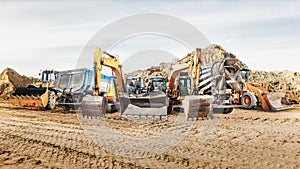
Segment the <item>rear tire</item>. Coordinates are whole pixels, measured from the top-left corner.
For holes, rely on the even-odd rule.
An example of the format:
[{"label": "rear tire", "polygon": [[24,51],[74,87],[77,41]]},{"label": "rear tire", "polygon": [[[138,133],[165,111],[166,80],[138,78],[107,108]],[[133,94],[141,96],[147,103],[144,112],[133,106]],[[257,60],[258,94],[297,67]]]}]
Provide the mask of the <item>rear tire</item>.
[{"label": "rear tire", "polygon": [[171,114],[173,109],[171,102],[167,108],[167,114]]},{"label": "rear tire", "polygon": [[71,109],[70,106],[62,106],[63,111],[69,111]]},{"label": "rear tire", "polygon": [[52,110],[54,110],[56,106],[56,97],[55,92],[51,91],[50,92],[50,93],[48,97],[48,100],[47,109]]},{"label": "rear tire", "polygon": [[257,100],[254,94],[250,93],[251,92],[247,92],[243,94],[241,98],[241,104],[245,107],[243,108],[249,109],[253,109],[257,104]]}]

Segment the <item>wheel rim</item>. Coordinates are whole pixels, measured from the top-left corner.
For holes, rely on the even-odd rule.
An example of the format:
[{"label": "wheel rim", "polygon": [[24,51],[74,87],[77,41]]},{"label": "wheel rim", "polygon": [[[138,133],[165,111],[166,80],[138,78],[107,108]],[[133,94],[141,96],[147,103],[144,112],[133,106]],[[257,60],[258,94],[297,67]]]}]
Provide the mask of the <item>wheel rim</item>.
[{"label": "wheel rim", "polygon": [[55,106],[55,96],[53,96],[52,95],[51,100],[50,102],[51,106]]},{"label": "wheel rim", "polygon": [[243,101],[246,106],[250,106],[251,102],[251,98],[248,96],[244,96],[244,97]]}]

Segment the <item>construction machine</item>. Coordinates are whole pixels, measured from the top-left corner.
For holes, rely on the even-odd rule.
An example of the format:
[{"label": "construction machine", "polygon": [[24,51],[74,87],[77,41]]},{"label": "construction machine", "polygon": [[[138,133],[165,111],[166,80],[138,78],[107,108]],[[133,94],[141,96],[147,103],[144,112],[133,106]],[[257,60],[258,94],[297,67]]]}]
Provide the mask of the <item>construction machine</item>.
[{"label": "construction machine", "polygon": [[54,83],[56,79],[57,75],[58,72],[53,70],[45,70],[40,73],[41,77],[41,82],[36,83],[32,84],[25,88],[16,88],[15,92],[10,95],[9,100],[15,105],[30,109],[51,109],[51,110],[55,109],[56,103],[56,96],[55,91],[53,88]]},{"label": "construction machine", "polygon": [[116,77],[116,100],[113,104],[119,109],[121,116],[127,117],[132,116],[136,116],[140,117],[143,116],[147,116],[151,118],[163,118],[163,117],[167,118],[167,112],[168,98],[165,94],[161,94],[153,96],[146,94],[147,95],[142,94],[134,95],[130,97],[127,92],[125,82],[126,84],[126,80],[124,77],[121,64],[116,57],[106,52],[102,52],[110,58],[102,57],[102,53],[100,49],[96,48],[94,55],[94,83],[93,94],[85,96],[82,100],[82,112],[84,117],[88,116],[95,117],[104,117],[107,109],[108,100],[106,95],[101,93],[100,88],[101,81],[100,76],[102,70],[102,66],[107,66],[105,67],[111,68],[114,77]]},{"label": "construction machine", "polygon": [[[93,94],[94,76],[94,71],[86,68],[82,68],[80,69],[75,69],[71,70],[61,71],[57,74],[57,79],[54,86],[57,94],[57,103],[58,107],[62,107],[64,111],[72,109],[77,110],[81,105],[81,103],[84,96]],[[101,95],[106,95],[109,100],[113,100],[115,96],[114,95],[113,81],[113,77],[102,74],[100,75],[101,83],[99,87],[99,91]],[[108,111],[112,111],[112,107],[109,107]]]},{"label": "construction machine", "polygon": [[183,108],[187,118],[198,118],[199,116],[206,117],[210,110],[210,106],[211,96],[205,95],[199,95],[196,86],[199,85],[200,80],[201,60],[201,49],[196,49],[196,51],[184,57],[175,63],[171,65],[168,79],[169,79],[167,94],[170,99],[169,108],[168,112],[171,112],[173,108],[177,107]]},{"label": "construction machine", "polygon": [[57,80],[55,84],[55,88],[57,92],[57,97],[58,95],[57,102],[58,106],[63,108],[64,112],[65,111],[72,109],[76,109],[80,106],[83,96],[92,92],[91,86],[93,73],[92,70],[87,69],[83,68],[85,69],[76,69],[72,70],[60,71],[57,75]]},{"label": "construction machine", "polygon": [[216,62],[207,68],[211,70],[210,74],[211,76],[211,91],[207,90],[214,96],[214,100],[213,105],[217,111],[223,111],[223,113],[228,113],[232,111],[232,108],[238,107],[242,107],[248,109],[253,109],[256,105],[260,105],[264,111],[278,111],[293,108],[287,101],[284,93],[269,93],[267,89],[260,86],[256,84],[249,83],[248,78],[250,75],[250,70],[245,68],[241,68],[235,65],[239,61],[235,58],[228,57],[222,61]]},{"label": "construction machine", "polygon": [[144,84],[144,79],[142,77],[134,76],[135,77],[131,76],[133,77],[128,77],[126,78],[127,86],[128,94],[132,94],[130,93],[137,94],[146,93],[147,91],[147,90]]},{"label": "construction machine", "polygon": [[167,86],[168,80],[168,79],[161,77],[153,77],[151,78],[146,80],[148,84],[147,87],[147,93],[151,95],[155,95],[159,94],[166,93]]}]

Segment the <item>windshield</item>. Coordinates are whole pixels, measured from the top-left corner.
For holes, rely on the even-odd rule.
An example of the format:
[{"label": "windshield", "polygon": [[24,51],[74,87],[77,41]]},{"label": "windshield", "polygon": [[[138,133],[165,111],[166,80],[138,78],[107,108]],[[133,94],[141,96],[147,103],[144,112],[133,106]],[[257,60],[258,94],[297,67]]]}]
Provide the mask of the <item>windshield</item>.
[{"label": "windshield", "polygon": [[78,88],[79,90],[83,82],[84,78],[83,79],[83,74],[81,73],[76,73],[78,74],[74,74],[73,73],[71,82],[70,86],[73,90],[74,91],[78,90]]},{"label": "windshield", "polygon": [[58,84],[58,88],[63,89],[68,87],[69,79],[70,79],[70,75],[68,74],[64,74],[60,76],[60,79]]},{"label": "windshield", "polygon": [[48,71],[43,71],[42,74],[42,82],[51,82],[55,81],[55,74]]},{"label": "windshield", "polygon": [[249,81],[250,71],[248,70],[241,70],[241,76],[243,80],[247,83]]}]

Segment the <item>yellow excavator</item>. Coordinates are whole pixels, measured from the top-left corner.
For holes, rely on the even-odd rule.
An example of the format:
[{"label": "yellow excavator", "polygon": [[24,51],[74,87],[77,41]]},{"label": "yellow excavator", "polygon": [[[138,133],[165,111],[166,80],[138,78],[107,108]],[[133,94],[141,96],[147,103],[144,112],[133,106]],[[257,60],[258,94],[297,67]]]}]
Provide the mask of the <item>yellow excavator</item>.
[{"label": "yellow excavator", "polygon": [[[126,84],[126,79],[122,78],[124,77],[121,67],[120,63],[116,57],[105,52],[104,53],[111,58],[106,58],[102,57],[102,52],[100,48],[96,48],[94,55],[94,86],[93,91],[94,89],[93,95],[89,95],[85,96],[82,100],[82,104],[81,105],[83,116],[88,117],[104,117],[105,114],[107,110],[108,102],[108,98],[106,94],[100,91],[101,81],[101,76],[102,66],[110,67],[112,71],[117,80],[117,83],[115,95],[116,101],[120,101],[118,96],[126,93],[126,89],[125,82]],[[110,99],[112,100],[115,98],[110,96]]]},{"label": "yellow excavator", "polygon": [[[112,104],[119,109],[121,115],[126,117],[131,116],[136,116],[140,117],[143,116],[147,116],[151,118],[167,118],[167,107],[169,102],[169,98],[164,94],[150,95],[151,94],[141,95],[134,95],[133,97],[129,97],[127,92],[126,85],[126,79],[123,74],[122,67],[120,63],[116,57],[106,52],[102,52],[110,58],[103,57],[100,48],[96,48],[94,55],[94,90],[93,95],[86,95],[82,100],[81,108],[84,117],[104,117],[107,110],[108,104]],[[102,69],[102,66],[108,67],[113,71],[113,75],[116,79],[116,92],[115,101],[108,100],[106,95],[100,92],[101,79],[100,77]]]}]

